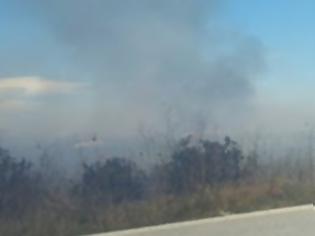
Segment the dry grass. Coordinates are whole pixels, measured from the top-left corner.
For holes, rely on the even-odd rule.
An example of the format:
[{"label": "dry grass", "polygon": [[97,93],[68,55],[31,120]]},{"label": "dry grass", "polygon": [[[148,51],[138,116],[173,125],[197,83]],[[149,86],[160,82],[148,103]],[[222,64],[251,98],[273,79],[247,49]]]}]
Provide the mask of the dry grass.
[{"label": "dry grass", "polygon": [[311,183],[302,183],[285,179],[280,177],[269,181],[255,181],[234,185],[233,184],[215,188],[205,187],[199,191],[185,196],[157,196],[146,201],[122,204],[118,206],[111,206],[83,207],[78,205],[69,207],[61,207],[56,206],[57,203],[47,205],[34,210],[20,220],[0,220],[0,235],[18,235],[33,236],[52,235],[56,236],[77,235],[87,233],[100,232],[160,224],[171,222],[196,219],[228,214],[295,205],[307,203],[311,202],[315,194],[315,189]]}]

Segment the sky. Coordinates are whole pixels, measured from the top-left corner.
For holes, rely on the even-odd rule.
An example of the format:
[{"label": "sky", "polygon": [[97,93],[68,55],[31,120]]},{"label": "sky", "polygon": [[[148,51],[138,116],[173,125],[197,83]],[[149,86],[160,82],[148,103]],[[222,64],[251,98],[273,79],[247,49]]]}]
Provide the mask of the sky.
[{"label": "sky", "polygon": [[156,1],[106,0],[60,0],[50,1],[28,0],[0,0],[0,125],[1,137],[18,137],[22,140],[27,138],[37,140],[87,133],[95,133],[102,136],[115,137],[131,137],[137,133],[161,130],[168,132],[171,128],[184,132],[212,132],[216,126],[227,132],[243,131],[247,129],[296,130],[315,124],[315,113],[312,109],[315,104],[313,89],[315,85],[315,13],[315,2],[311,0],[264,0],[213,1],[197,0],[164,0]]},{"label": "sky", "polygon": [[[311,108],[314,104],[313,88],[315,84],[315,71],[314,67],[315,57],[315,28],[312,26],[315,21],[315,16],[313,13],[315,6],[315,2],[310,0],[296,1],[290,0],[268,1],[250,1],[242,0],[237,2],[235,1],[229,1],[233,4],[228,5],[227,21],[234,24],[238,28],[262,40],[267,51],[268,70],[263,79],[257,85],[257,96],[264,107],[260,109],[268,111],[274,106],[274,110],[270,112],[276,115],[266,119],[268,124],[278,120],[283,117],[284,128],[300,128],[305,124],[314,126],[314,112]],[[275,122],[278,127],[279,122]]]},{"label": "sky", "polygon": [[[270,59],[269,66],[272,73],[269,79],[274,81],[270,84],[276,88],[281,85],[283,81],[289,81],[289,86],[296,85],[301,83],[302,85],[313,82],[314,72],[313,68],[315,56],[314,54],[315,48],[314,37],[315,39],[315,30],[312,26],[315,20],[313,12],[315,8],[315,2],[310,0],[296,1],[290,0],[268,1],[250,1],[242,0],[237,2],[231,0],[226,15],[228,22],[262,40],[270,55]],[[288,91],[289,96],[293,95]],[[278,79],[273,78],[277,75]]]}]

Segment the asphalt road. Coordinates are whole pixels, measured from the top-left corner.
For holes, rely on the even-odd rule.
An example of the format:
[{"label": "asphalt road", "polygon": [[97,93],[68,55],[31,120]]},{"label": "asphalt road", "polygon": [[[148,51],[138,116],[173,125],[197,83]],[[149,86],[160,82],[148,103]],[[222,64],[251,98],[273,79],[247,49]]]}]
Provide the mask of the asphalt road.
[{"label": "asphalt road", "polygon": [[180,223],[171,224],[153,227],[148,227],[139,229],[117,232],[92,235],[94,236],[177,236],[258,236],[315,236],[315,211],[312,205],[303,206],[265,211],[223,217]]}]

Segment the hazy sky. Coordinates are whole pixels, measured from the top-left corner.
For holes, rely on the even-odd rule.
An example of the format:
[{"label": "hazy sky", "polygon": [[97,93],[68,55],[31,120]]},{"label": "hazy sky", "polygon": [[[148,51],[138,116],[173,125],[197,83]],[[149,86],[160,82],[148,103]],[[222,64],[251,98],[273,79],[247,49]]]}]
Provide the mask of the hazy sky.
[{"label": "hazy sky", "polygon": [[236,1],[174,0],[145,1],[118,0],[0,0],[0,129],[3,134],[33,137],[70,135],[75,133],[88,132],[104,135],[126,136],[138,132],[141,127],[167,128],[167,122],[182,123],[185,130],[216,126],[242,130],[263,127],[285,129],[300,128],[315,121],[314,105],[315,69],[315,2],[311,0],[240,0]]},{"label": "hazy sky", "polygon": [[[225,16],[226,21],[230,25],[254,36],[262,40],[267,52],[268,69],[263,79],[256,86],[259,99],[264,106],[261,110],[265,110],[268,114],[266,119],[269,123],[273,123],[273,118],[276,125],[284,123],[285,127],[300,127],[307,123],[313,126],[315,121],[314,110],[311,108],[315,106],[314,100],[315,70],[314,66],[315,60],[315,28],[312,26],[315,21],[315,16],[313,13],[315,9],[315,2],[311,0],[293,1],[295,0],[264,1],[260,1],[240,0],[242,1],[232,1],[228,4]],[[275,110],[271,110],[274,106]]]}]

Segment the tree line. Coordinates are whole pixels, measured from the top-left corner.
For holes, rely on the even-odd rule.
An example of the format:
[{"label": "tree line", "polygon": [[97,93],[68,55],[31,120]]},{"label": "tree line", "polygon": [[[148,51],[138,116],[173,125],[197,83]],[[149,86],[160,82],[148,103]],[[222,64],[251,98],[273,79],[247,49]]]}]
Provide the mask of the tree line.
[{"label": "tree line", "polygon": [[262,165],[257,152],[245,153],[237,142],[226,136],[222,142],[205,139],[196,139],[190,135],[178,141],[169,158],[158,162],[149,169],[142,169],[138,163],[128,158],[118,157],[112,157],[91,163],[82,163],[78,179],[61,178],[60,172],[47,178],[47,171],[39,168],[29,160],[15,158],[6,150],[0,147],[0,229],[0,233],[8,235],[18,235],[27,228],[30,235],[70,235],[147,225],[220,214],[221,211],[240,211],[280,204],[303,201],[314,196],[312,191],[307,195],[297,195],[297,188],[302,188],[308,179],[307,166],[298,168],[297,162],[284,163],[280,161]]}]

